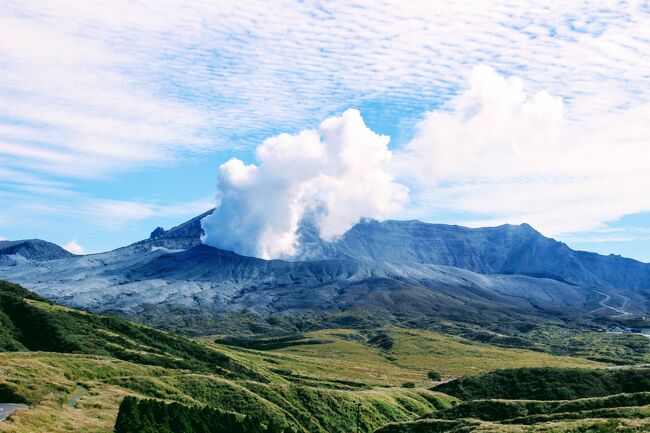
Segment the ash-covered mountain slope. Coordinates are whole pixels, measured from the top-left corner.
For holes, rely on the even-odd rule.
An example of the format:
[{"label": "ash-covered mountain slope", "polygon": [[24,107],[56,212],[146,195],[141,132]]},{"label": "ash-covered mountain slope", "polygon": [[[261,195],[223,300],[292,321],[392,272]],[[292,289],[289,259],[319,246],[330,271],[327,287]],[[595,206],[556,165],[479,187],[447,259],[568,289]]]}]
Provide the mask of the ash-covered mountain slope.
[{"label": "ash-covered mountain slope", "polygon": [[415,220],[409,221],[389,221],[384,222],[368,221],[359,223],[335,242],[323,242],[313,228],[303,227],[301,259],[348,258],[362,260],[419,262],[457,267],[484,274],[514,274],[555,279],[573,284],[598,287],[611,287],[623,289],[650,289],[650,265],[618,256],[605,256],[593,253],[573,250],[565,244],[543,236],[527,224],[480,228],[469,228],[455,225],[431,224]]},{"label": "ash-covered mountain slope", "polygon": [[[471,228],[454,225],[424,223],[417,220],[403,221],[391,220],[380,222],[371,220],[360,222],[334,242],[323,241],[314,227],[305,225],[300,228],[301,249],[294,261],[337,259],[347,259],[371,261],[414,262],[456,267],[483,274],[512,274],[554,279],[572,284],[602,288],[635,289],[650,289],[650,265],[631,259],[613,255],[606,256],[589,252],[573,250],[565,244],[544,236],[527,224],[479,228]],[[181,248],[200,245],[201,228],[200,220],[213,211],[205,213],[144,242],[172,248],[176,245]]]},{"label": "ash-covered mountain slope", "polygon": [[257,259],[201,245],[201,219],[206,213],[169,230],[156,229],[148,239],[110,252],[84,256],[63,257],[42,261],[25,259],[11,263],[0,262],[0,278],[19,283],[50,299],[72,306],[97,311],[114,311],[132,315],[153,307],[182,312],[218,313],[232,311],[303,313],[362,309],[394,313],[493,318],[519,316],[534,316],[546,318],[645,313],[650,266],[633,260],[574,251],[563,244],[543,236],[527,225],[475,229],[410,221],[362,222],[336,242],[323,242],[306,226],[301,232],[303,249],[301,255],[290,261]]},{"label": "ash-covered mountain slope", "polygon": [[482,316],[495,318],[516,315],[558,316],[568,311],[585,311],[596,303],[598,296],[591,291],[553,280],[511,275],[482,275],[457,268],[426,264],[362,261],[346,259],[297,262],[257,259],[205,246],[176,251],[155,247],[148,252],[138,252],[140,245],[106,253],[0,269],[0,277],[26,285],[39,294],[67,305],[97,311],[115,311],[131,315],[153,306],[184,311],[203,312],[250,311],[260,313],[280,312],[291,313],[342,311],[358,309],[397,313],[433,314],[448,317]]}]

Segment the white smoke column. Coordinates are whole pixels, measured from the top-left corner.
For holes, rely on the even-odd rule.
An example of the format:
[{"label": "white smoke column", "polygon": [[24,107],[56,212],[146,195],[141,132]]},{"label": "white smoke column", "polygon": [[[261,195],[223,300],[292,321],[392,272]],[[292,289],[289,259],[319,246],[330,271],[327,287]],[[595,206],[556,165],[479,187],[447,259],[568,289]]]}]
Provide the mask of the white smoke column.
[{"label": "white smoke column", "polygon": [[232,159],[220,166],[218,178],[217,210],[201,221],[204,230],[203,243],[242,254],[268,259],[293,256],[297,251],[298,243],[297,230],[302,219],[308,214],[313,217],[323,239],[331,240],[344,233],[362,218],[384,219],[401,209],[408,199],[408,189],[394,181],[387,168],[392,156],[388,149],[389,137],[376,134],[366,126],[359,112],[350,108],[339,117],[330,118],[322,122],[318,130],[305,130],[295,135],[283,134],[267,139],[256,149],[257,164],[246,165],[240,159]]},{"label": "white smoke column", "polygon": [[78,243],[76,239],[74,239],[61,247],[73,254],[78,255],[84,255],[85,253],[85,249]]}]

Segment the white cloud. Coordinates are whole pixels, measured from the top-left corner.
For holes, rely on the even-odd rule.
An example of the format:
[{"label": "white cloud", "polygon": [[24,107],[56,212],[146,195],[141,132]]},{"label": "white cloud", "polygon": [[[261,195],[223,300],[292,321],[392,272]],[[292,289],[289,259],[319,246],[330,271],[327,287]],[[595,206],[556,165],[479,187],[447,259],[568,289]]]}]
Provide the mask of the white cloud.
[{"label": "white cloud", "polygon": [[201,150],[207,144],[195,133],[202,120],[201,112],[184,103],[160,96],[138,84],[132,75],[121,71],[135,66],[139,60],[127,51],[122,52],[101,38],[80,36],[58,22],[57,11],[29,14],[28,4],[25,10],[11,14],[11,8],[4,9],[0,16],[0,55],[3,59],[2,82],[0,88],[0,163],[14,168],[69,177],[94,177],[148,163],[164,161],[185,150]]},{"label": "white cloud", "polygon": [[[543,91],[529,97],[524,92],[522,80],[516,77],[504,78],[487,66],[479,66],[474,69],[471,75],[469,89],[449,102],[443,110],[429,112],[418,125],[416,136],[407,146],[407,151],[414,157],[408,161],[408,165],[420,170],[419,179],[429,185],[450,177],[474,178],[486,181],[492,178],[514,177],[525,177],[541,169],[547,171],[553,167],[539,167],[549,162],[554,167],[558,162],[555,158],[566,151],[557,142],[558,131],[563,119],[563,105],[560,98],[554,97]],[[550,150],[556,153],[552,159],[547,157]]]},{"label": "white cloud", "polygon": [[364,1],[351,5],[344,2],[266,2],[253,0],[237,5],[226,2],[138,1],[28,1],[10,2],[0,13],[0,56],[3,60],[3,79],[0,85],[0,117],[25,125],[22,131],[0,132],[8,165],[73,176],[90,176],[172,158],[197,150],[253,143],[277,130],[294,130],[365,101],[381,100],[407,108],[427,100],[430,107],[445,102],[463,85],[466,66],[485,62],[502,71],[521,71],[534,91],[543,89],[571,100],[580,98],[586,107],[568,107],[569,118],[583,110],[605,112],[644,98],[650,57],[643,55],[650,33],[650,13],[640,4],[605,0],[595,9],[592,2],[501,1],[432,2]]},{"label": "white cloud", "polygon": [[572,235],[564,236],[562,240],[569,243],[574,242],[579,243],[583,242],[596,243],[619,242],[628,242],[642,240],[640,241],[650,240],[650,228],[644,227],[606,227],[591,231],[587,233],[579,233],[576,235]]},{"label": "white cloud", "polygon": [[84,213],[95,220],[96,224],[100,225],[105,228],[116,229],[148,219],[156,220],[172,218],[190,218],[202,213],[213,207],[212,200],[199,200],[169,204],[162,204],[149,202],[128,200],[104,200],[92,199],[87,202],[88,206],[84,211]]},{"label": "white cloud", "polygon": [[64,249],[76,255],[81,255],[85,254],[85,249],[78,243],[76,239],[74,239],[62,246]]},{"label": "white cloud", "polygon": [[[117,1],[28,0],[4,3],[0,11],[0,57],[3,69],[0,84],[0,186],[22,184],[26,188],[61,188],[61,177],[73,185],[80,178],[103,176],[149,164],[162,164],[196,152],[250,148],[279,131],[298,131],[348,107],[374,103],[409,119],[398,119],[408,125],[423,112],[438,107],[461,112],[451,101],[467,89],[466,68],[479,64],[491,64],[497,71],[526,78],[526,91],[517,93],[514,82],[492,81],[514,98],[529,95],[523,104],[534,112],[512,114],[512,137],[500,141],[499,132],[490,122],[505,126],[505,118],[485,112],[479,117],[491,138],[466,163],[459,163],[458,150],[438,149],[422,153],[439,185],[429,195],[420,185],[410,212],[421,216],[445,209],[474,218],[474,224],[529,220],[549,233],[589,230],[624,213],[647,208],[647,132],[650,56],[646,55],[650,31],[650,12],[644,3],[603,0],[595,8],[592,1],[483,1],[441,2],[419,1],[299,2],[250,0],[245,2],[157,0]],[[148,205],[104,203],[99,199],[91,205],[117,217],[117,226],[157,211]],[[0,223],[22,219],[4,207]],[[15,200],[41,205],[29,191]],[[517,109],[518,101],[491,103],[503,109]],[[496,214],[487,197],[498,200],[500,211]],[[539,91],[562,98],[561,118],[557,100]],[[481,162],[493,165],[490,173],[481,169]],[[20,174],[3,176],[10,170]]]},{"label": "white cloud", "polygon": [[0,236],[0,241],[8,240],[7,239],[7,238],[1,235]]},{"label": "white cloud", "polygon": [[641,126],[641,119],[650,117],[650,104],[640,104],[629,107],[619,113],[598,114],[570,119],[563,115],[564,108],[561,100],[544,92],[532,94],[526,92],[520,79],[502,77],[489,67],[474,68],[468,90],[454,98],[440,110],[430,112],[418,126],[416,135],[400,156],[400,167],[415,167],[415,177],[419,185],[415,206],[423,213],[441,211],[459,212],[474,218],[473,225],[528,222],[551,236],[605,228],[605,222],[615,220],[624,215],[650,210],[650,199],[646,193],[650,188],[650,131]]},{"label": "white cloud", "polygon": [[390,138],[376,134],[365,125],[358,111],[349,109],[339,117],[330,118],[322,122],[318,130],[305,130],[295,135],[283,134],[267,139],[258,148],[256,153],[259,164],[244,164],[241,160],[232,159],[219,168],[218,210],[201,221],[205,232],[203,243],[243,254],[267,258],[287,257],[296,253],[298,226],[305,216],[313,220],[324,239],[330,240],[346,231],[363,217],[383,219],[399,211],[408,198],[407,189],[393,180],[386,170],[391,158],[391,152],[386,149]]}]

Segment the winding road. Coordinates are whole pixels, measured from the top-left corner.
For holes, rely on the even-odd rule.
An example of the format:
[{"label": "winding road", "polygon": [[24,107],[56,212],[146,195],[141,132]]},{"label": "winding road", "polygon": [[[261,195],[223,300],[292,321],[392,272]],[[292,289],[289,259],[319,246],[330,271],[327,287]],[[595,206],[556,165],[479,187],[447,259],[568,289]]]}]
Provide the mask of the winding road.
[{"label": "winding road", "polygon": [[0,421],[4,420],[17,410],[27,408],[28,406],[24,404],[1,403],[0,404]]},{"label": "winding road", "polygon": [[589,313],[593,313],[598,311],[604,308],[612,310],[618,314],[611,316],[613,318],[625,317],[633,314],[625,311],[625,307],[629,304],[629,298],[622,295],[615,295],[620,297],[623,301],[621,307],[615,307],[607,304],[611,300],[611,296],[607,294],[597,290],[593,290],[594,292],[599,294],[605,298],[599,301],[600,308],[597,308]]}]

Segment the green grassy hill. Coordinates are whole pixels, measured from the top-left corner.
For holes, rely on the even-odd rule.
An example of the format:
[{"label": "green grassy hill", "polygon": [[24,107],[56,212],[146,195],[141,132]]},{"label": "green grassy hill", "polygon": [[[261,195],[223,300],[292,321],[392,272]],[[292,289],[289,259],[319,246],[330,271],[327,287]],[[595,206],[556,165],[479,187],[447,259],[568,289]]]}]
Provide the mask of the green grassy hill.
[{"label": "green grassy hill", "polygon": [[393,424],[381,428],[377,433],[474,432],[528,432],[611,433],[618,432],[637,433],[650,431],[650,369],[567,369],[547,368],[501,370],[476,376],[462,378],[433,388],[461,398],[464,402],[428,415],[420,420]]},{"label": "green grassy hill", "polygon": [[582,369],[572,368],[568,369],[550,368],[519,368],[521,369],[499,370],[478,376],[465,377],[436,387],[435,389],[457,397],[464,400],[487,399],[538,400],[570,400],[591,397],[598,397],[622,393],[632,393],[650,391],[650,369]]},{"label": "green grassy hill", "polygon": [[[154,425],[136,424],[134,428],[146,431],[179,431],[170,418],[226,419],[261,431],[319,433],[350,433],[358,427],[363,433],[384,432],[601,432],[590,427],[633,432],[646,427],[647,405],[646,370],[603,370],[604,363],[573,356],[561,356],[515,347],[504,347],[438,331],[390,326],[293,332],[288,335],[263,336],[183,338],[109,316],[100,316],[55,305],[15,285],[0,282],[0,403],[26,402],[31,408],[19,411],[0,423],[2,433],[113,432],[121,402],[128,396],[135,397],[126,405],[129,412],[160,423]],[[433,370],[445,379],[460,378],[434,388],[428,373]],[[513,398],[572,398],[561,402],[517,400]],[[616,426],[606,424],[611,417],[621,418]],[[497,369],[527,367],[523,370],[501,371]],[[547,365],[555,369],[538,369]]]},{"label": "green grassy hill", "polygon": [[108,356],[141,364],[184,369],[195,371],[219,373],[227,377],[242,377],[263,380],[255,371],[249,370],[217,350],[211,350],[191,340],[162,332],[118,318],[91,314],[52,304],[16,285],[0,281],[0,351],[40,351]]},{"label": "green grassy hill", "polygon": [[[1,283],[0,294],[3,351],[0,355],[0,396],[16,402],[28,402],[32,408],[20,411],[0,423],[1,432],[112,432],[120,402],[126,395],[179,403],[198,408],[209,407],[253,418],[262,423],[300,432],[344,433],[356,420],[359,403],[362,431],[371,431],[390,422],[413,419],[451,405],[454,398],[426,389],[407,389],[396,387],[375,388],[364,383],[347,384],[331,380],[298,380],[271,362],[257,363],[258,352],[231,354],[232,348],[214,344],[210,346],[118,319],[90,314],[51,304],[15,285]],[[73,395],[82,395],[78,401],[70,400]]]},{"label": "green grassy hill", "polygon": [[[314,380],[332,380],[366,384],[399,386],[405,382],[415,382],[417,386],[430,387],[434,384],[427,376],[429,371],[436,370],[446,379],[481,373],[503,368],[555,366],[553,367],[600,367],[604,364],[576,357],[558,356],[523,349],[498,347],[465,339],[461,337],[423,330],[388,327],[368,330],[334,329],[304,333],[302,339],[295,340],[289,345],[285,340],[283,348],[271,350],[252,350],[238,346],[226,346],[214,343],[214,338],[203,338],[199,340],[226,353],[240,362],[269,368],[278,371],[293,372],[289,379],[310,378]],[[393,342],[389,350],[372,343],[373,337],[380,333],[390,335]],[[312,344],[315,340],[321,344]]]}]

